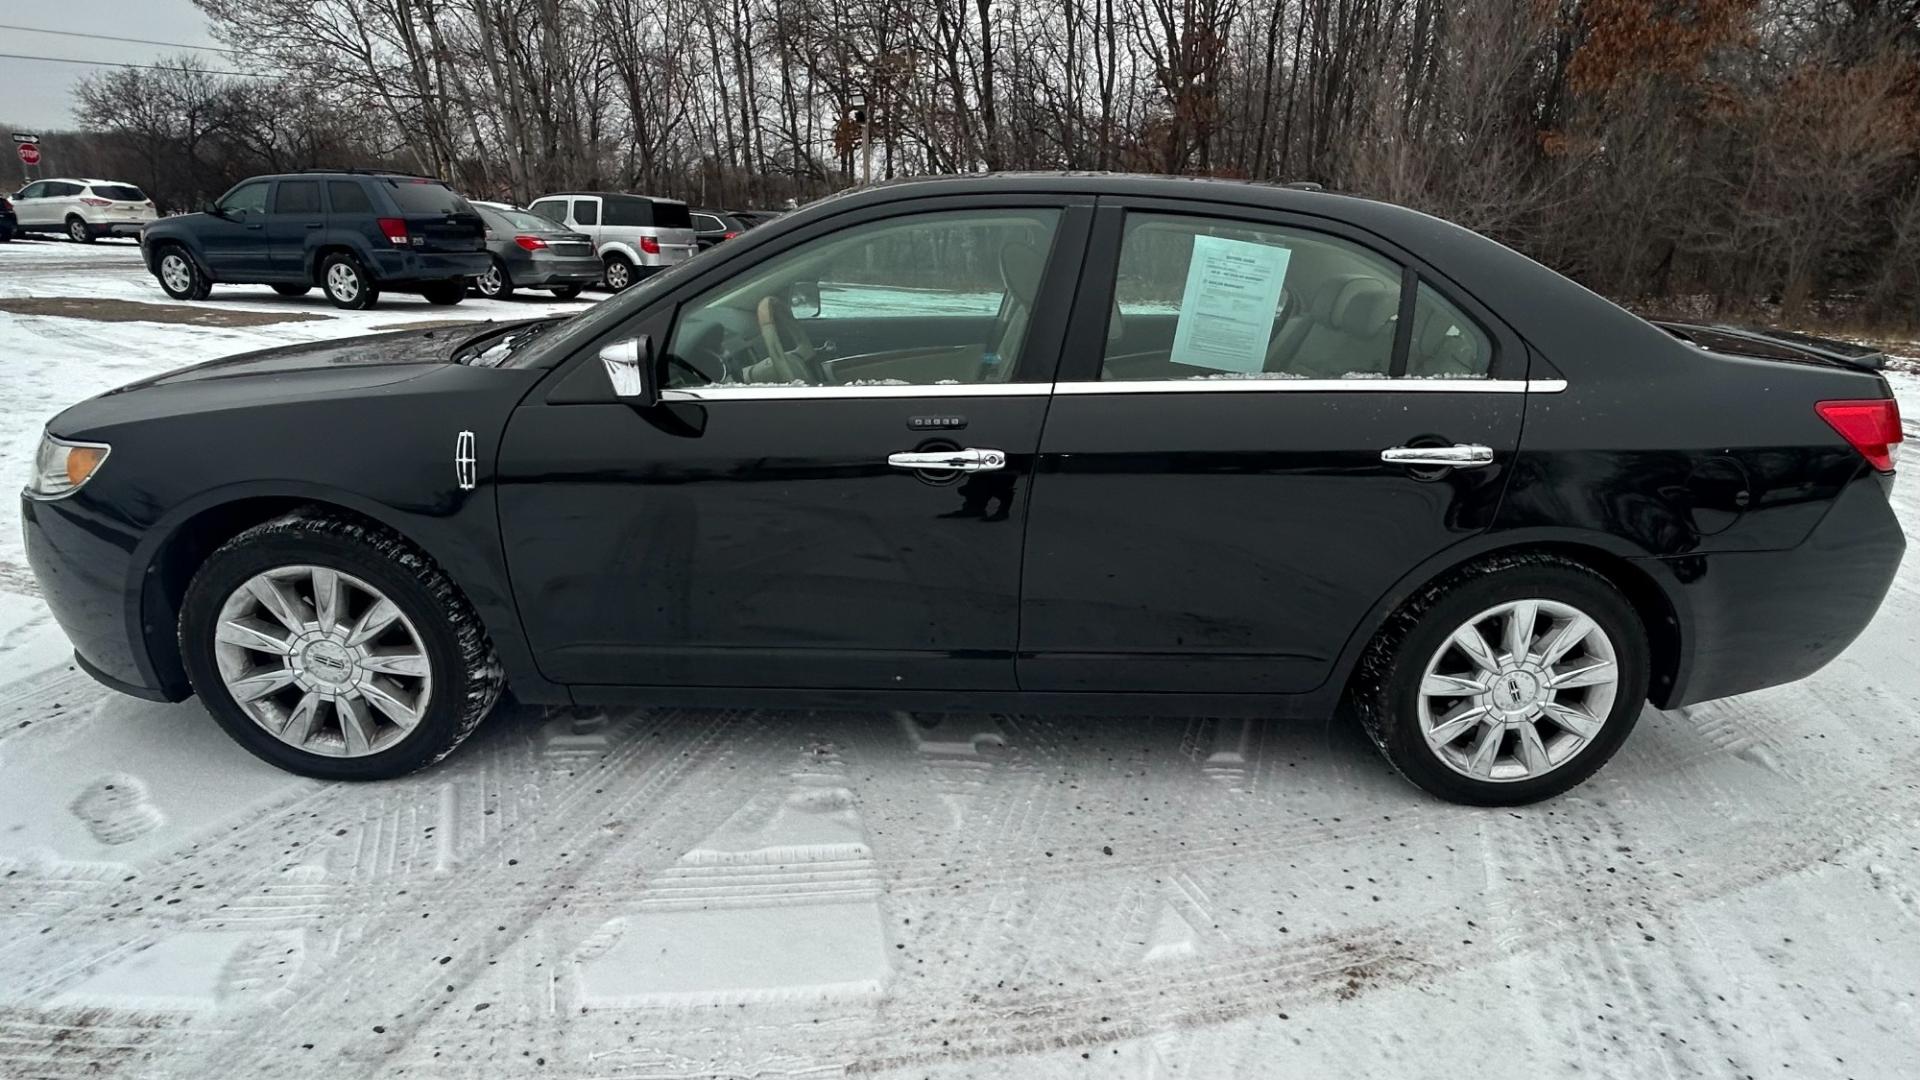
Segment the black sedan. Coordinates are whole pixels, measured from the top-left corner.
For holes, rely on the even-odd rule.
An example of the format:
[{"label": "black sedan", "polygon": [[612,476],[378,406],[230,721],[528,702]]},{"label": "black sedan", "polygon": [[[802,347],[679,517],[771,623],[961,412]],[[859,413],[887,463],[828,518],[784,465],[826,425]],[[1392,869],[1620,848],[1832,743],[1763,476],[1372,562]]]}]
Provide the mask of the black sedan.
[{"label": "black sedan", "polygon": [[390,778],[440,760],[471,732],[509,684],[522,702],[1213,712],[1319,718],[1346,699],[1394,766],[1440,797],[1479,804],[1523,803],[1573,787],[1613,755],[1649,703],[1664,709],[1796,680],[1829,663],[1866,625],[1892,581],[1905,541],[1887,500],[1902,428],[1885,380],[1837,350],[1670,334],[1496,243],[1411,210],[1331,194],[1220,182],[1085,176],[951,179],[882,186],[813,204],[569,319],[387,334],[234,356],[144,381],[72,407],[50,421],[23,507],[30,564],[84,667],[112,688],[170,702],[196,693],[230,734],[261,758],[309,776]]},{"label": "black sedan", "polygon": [[574,299],[603,272],[591,238],[541,216],[499,203],[477,202],[472,204],[486,225],[486,247],[493,261],[486,273],[474,279],[474,288],[489,299],[507,299],[518,289],[546,289],[562,300]]}]

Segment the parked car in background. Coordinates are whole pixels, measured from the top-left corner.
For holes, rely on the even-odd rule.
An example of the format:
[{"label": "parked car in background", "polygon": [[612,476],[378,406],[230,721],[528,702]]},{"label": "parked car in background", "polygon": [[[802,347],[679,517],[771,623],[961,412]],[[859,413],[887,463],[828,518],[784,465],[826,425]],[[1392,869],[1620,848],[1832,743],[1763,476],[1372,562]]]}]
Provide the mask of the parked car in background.
[{"label": "parked car in background", "polygon": [[464,199],[436,178],[385,172],[316,170],[301,173],[259,176],[240,182],[200,213],[165,218],[142,233],[143,259],[169,296],[179,299],[205,299],[215,284],[269,284],[283,296],[299,296],[318,284],[333,304],[346,309],[373,307],[382,291],[414,291],[436,305],[457,305],[466,294],[469,280],[485,274],[491,265],[480,214]]},{"label": "parked car in background", "polygon": [[4,196],[0,196],[0,244],[10,241],[17,230],[17,217],[10,200]]},{"label": "parked car in background", "polygon": [[601,276],[601,263],[594,249],[592,238],[542,216],[502,203],[476,201],[472,203],[486,225],[486,246],[493,262],[487,272],[474,279],[475,289],[487,298],[506,299],[518,288],[549,289],[558,299],[573,299]]},{"label": "parked car in background", "polygon": [[602,280],[610,291],[619,292],[640,280],[691,257],[698,249],[687,205],[676,200],[609,192],[568,192],[545,196],[530,203],[529,210],[592,237],[602,264]]},{"label": "parked car in background", "polygon": [[1893,581],[1906,541],[1889,499],[1903,426],[1887,381],[1863,358],[1791,341],[1682,340],[1488,238],[1387,203],[1262,185],[1161,178],[1019,175],[891,184],[812,204],[776,234],[732,245],[580,314],[455,333],[417,330],[230,356],[90,399],[48,422],[22,506],[26,556],[82,667],[113,688],[171,702],[195,693],[235,740],[277,766],[328,780],[395,777],[440,760],[475,728],[508,684],[519,702],[1101,711],[1325,718],[1345,699],[1394,767],[1436,796],[1474,804],[1528,803],[1572,788],[1610,759],[1651,702],[1668,709],[1802,679],[1831,661],[1865,628]]},{"label": "parked car in background", "polygon": [[753,226],[752,222],[732,212],[699,208],[690,211],[692,225],[695,231],[698,250],[705,251],[725,240],[734,238]]},{"label": "parked car in background", "polygon": [[102,236],[137,236],[158,217],[156,206],[138,186],[122,182],[92,179],[53,178],[29,183],[13,196],[17,233],[60,233],[77,242],[88,243]]},{"label": "parked car in background", "polygon": [[783,216],[788,211],[754,210],[742,210],[736,209],[725,212],[751,227],[767,223]]}]

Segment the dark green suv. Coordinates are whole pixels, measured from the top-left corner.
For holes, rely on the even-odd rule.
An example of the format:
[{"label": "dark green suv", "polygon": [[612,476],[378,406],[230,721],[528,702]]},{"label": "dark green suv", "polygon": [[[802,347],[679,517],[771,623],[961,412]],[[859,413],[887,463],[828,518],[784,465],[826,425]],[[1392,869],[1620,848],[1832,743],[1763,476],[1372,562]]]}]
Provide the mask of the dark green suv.
[{"label": "dark green suv", "polygon": [[143,258],[166,292],[175,299],[205,299],[215,284],[267,284],[283,295],[297,297],[318,284],[336,306],[353,309],[370,308],[385,290],[419,292],[432,304],[455,305],[465,296],[468,281],[489,268],[482,219],[468,202],[439,179],[395,173],[329,170],[255,177],[241,182],[199,213],[161,219],[142,233]]}]

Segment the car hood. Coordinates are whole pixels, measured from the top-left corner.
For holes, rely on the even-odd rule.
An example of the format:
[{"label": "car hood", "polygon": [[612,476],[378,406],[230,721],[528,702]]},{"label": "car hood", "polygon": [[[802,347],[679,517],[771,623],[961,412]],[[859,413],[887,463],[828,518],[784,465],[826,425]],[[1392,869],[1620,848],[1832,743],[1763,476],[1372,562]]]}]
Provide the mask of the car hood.
[{"label": "car hood", "polygon": [[293,373],[321,369],[356,368],[445,363],[457,342],[475,330],[470,326],[398,331],[270,348],[228,356],[144,379],[108,392],[108,396],[153,388],[222,379]]},{"label": "car hood", "polygon": [[459,341],[475,332],[471,325],[395,332],[259,350],[213,360],[135,382],[80,403],[59,414],[47,427],[56,435],[70,438],[129,422],[194,413],[212,414],[229,409],[377,392],[450,366],[449,356]]}]

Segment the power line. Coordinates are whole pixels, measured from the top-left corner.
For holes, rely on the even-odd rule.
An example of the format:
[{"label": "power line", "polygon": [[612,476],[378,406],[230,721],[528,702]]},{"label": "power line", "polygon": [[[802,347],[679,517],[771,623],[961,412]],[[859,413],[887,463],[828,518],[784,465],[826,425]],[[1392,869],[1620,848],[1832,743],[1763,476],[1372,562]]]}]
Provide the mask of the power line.
[{"label": "power line", "polygon": [[[135,69],[177,71],[178,67],[163,65],[128,63],[21,54],[0,53],[0,59],[40,61],[85,65]],[[273,79],[275,75],[254,72],[202,69],[191,69],[204,74]]]},{"label": "power line", "polygon": [[239,55],[240,50],[214,46],[196,45],[135,38],[4,24],[0,24],[0,30],[6,30],[109,41],[203,51],[213,51]]}]

